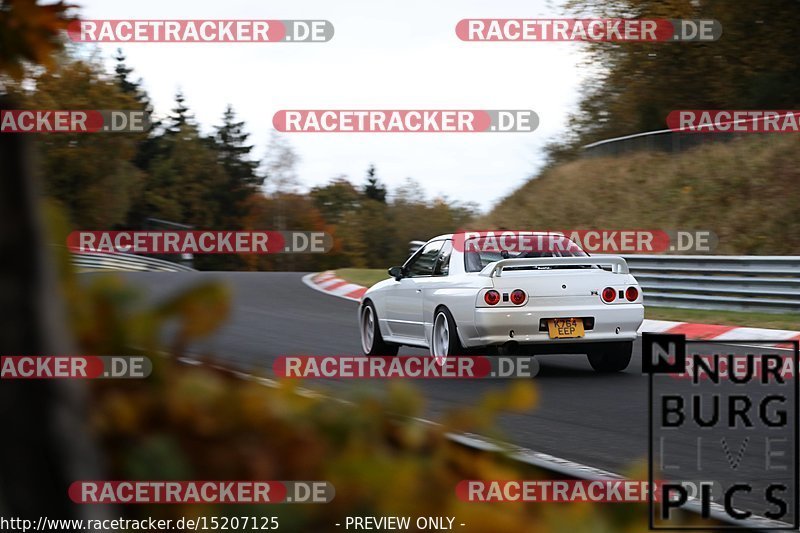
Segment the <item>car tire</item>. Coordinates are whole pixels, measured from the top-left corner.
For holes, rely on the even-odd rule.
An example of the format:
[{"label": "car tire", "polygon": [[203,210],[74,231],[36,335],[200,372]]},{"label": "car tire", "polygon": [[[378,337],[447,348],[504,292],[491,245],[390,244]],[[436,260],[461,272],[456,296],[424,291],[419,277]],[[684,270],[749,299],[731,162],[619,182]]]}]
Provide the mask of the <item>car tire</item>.
[{"label": "car tire", "polygon": [[590,364],[595,371],[606,373],[619,372],[625,370],[629,364],[631,359],[633,344],[632,340],[625,342],[621,342],[605,343],[595,348],[587,355]]},{"label": "car tire", "polygon": [[399,345],[385,342],[380,331],[377,312],[374,305],[371,301],[367,301],[362,306],[359,319],[359,328],[363,353],[368,356],[394,356],[398,354]]},{"label": "car tire", "polygon": [[458,335],[456,322],[449,310],[445,307],[440,307],[435,310],[434,316],[430,347],[429,349],[431,356],[445,359],[451,355],[464,355],[464,349],[461,344]]}]

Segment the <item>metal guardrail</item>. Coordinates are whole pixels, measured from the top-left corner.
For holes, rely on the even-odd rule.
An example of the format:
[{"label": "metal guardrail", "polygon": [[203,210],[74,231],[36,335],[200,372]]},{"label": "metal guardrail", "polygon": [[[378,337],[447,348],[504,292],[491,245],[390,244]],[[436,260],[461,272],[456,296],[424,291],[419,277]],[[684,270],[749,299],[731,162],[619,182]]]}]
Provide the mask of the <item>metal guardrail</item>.
[{"label": "metal guardrail", "polygon": [[646,151],[653,151],[677,153],[702,145],[720,142],[726,142],[747,134],[725,132],[705,133],[698,132],[690,133],[666,129],[639,133],[594,142],[583,146],[579,154],[581,158],[602,157],[613,157],[635,152]]},{"label": "metal guardrail", "polygon": [[708,256],[626,255],[626,260],[632,273],[642,286],[645,305],[715,310],[760,311],[779,313],[788,312],[800,312],[800,256]]},{"label": "metal guardrail", "polygon": [[189,272],[195,270],[184,265],[163,260],[131,254],[121,253],[103,253],[81,252],[72,254],[72,264],[77,267],[94,270],[137,271]]},{"label": "metal guardrail", "polygon": [[[758,311],[776,313],[800,313],[800,256],[717,256],[695,255],[637,255],[623,255],[630,270],[642,286],[645,305],[656,307],[670,307],[713,310]],[[410,241],[409,250],[412,254],[425,241]]]},{"label": "metal guardrail", "polygon": [[[581,146],[580,157],[599,157],[603,156],[612,157],[639,151],[659,151],[677,153],[700,145],[721,142],[726,142],[753,133],[731,132],[719,130],[705,132],[697,126],[674,129],[666,129],[649,131],[602,140]],[[733,127],[750,123],[756,124],[764,118],[757,117],[748,119],[732,120],[716,124],[717,129],[721,126]]]}]

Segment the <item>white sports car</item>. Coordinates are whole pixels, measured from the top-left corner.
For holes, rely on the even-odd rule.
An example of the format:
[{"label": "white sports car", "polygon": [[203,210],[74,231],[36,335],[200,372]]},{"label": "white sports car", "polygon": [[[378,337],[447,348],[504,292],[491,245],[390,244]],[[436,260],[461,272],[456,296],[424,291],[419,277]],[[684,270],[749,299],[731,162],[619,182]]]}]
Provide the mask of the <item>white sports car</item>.
[{"label": "white sports car", "polygon": [[467,353],[530,354],[586,354],[593,369],[606,372],[621,371],[629,365],[633,344],[644,315],[641,290],[623,258],[611,256],[590,257],[576,244],[562,235],[550,233],[530,233],[548,244],[533,251],[481,250],[481,245],[471,246],[470,234],[443,235],[433,238],[411,255],[404,265],[390,268],[388,272],[391,277],[372,286],[363,296],[359,308],[359,326],[363,350],[366,355],[396,355],[400,345],[428,348],[436,358]]}]

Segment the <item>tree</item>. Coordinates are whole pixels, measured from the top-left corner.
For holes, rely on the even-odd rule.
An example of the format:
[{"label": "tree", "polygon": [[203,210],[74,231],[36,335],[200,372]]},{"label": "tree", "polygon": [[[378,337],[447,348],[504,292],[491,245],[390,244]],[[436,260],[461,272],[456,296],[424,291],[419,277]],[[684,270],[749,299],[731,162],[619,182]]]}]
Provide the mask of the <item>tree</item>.
[{"label": "tree", "polygon": [[215,128],[213,139],[213,146],[217,154],[217,160],[226,178],[216,192],[216,199],[219,204],[219,224],[229,229],[237,229],[241,227],[240,216],[243,202],[252,194],[258,193],[264,181],[264,177],[257,175],[258,161],[253,161],[250,157],[253,146],[247,143],[250,134],[245,131],[245,122],[236,120],[236,116],[232,106],[228,105],[223,115],[223,123]]},{"label": "tree", "polygon": [[408,254],[408,243],[412,240],[426,240],[437,235],[449,233],[467,228],[474,219],[477,213],[477,207],[472,204],[460,204],[451,202],[444,198],[437,198],[431,201],[427,198],[424,188],[419,182],[411,178],[406,178],[402,185],[394,191],[389,209],[394,228],[394,243],[391,250],[391,257],[394,263],[404,260]]},{"label": "tree", "polygon": [[[107,228],[123,223],[144,182],[144,175],[133,163],[137,148],[145,135],[140,133],[76,133],[72,134],[37,134],[40,162],[45,184],[45,192],[59,201],[67,210],[72,223],[81,228]],[[101,64],[72,58],[64,54],[57,65],[35,77],[32,91],[19,90],[17,94],[24,107],[35,109],[143,109],[135,98],[121,90],[114,79],[106,75]]]},{"label": "tree", "polygon": [[118,48],[114,57],[115,62],[116,60],[115,71],[115,77],[119,86],[123,92],[134,95],[138,95],[139,91],[139,83],[130,80],[129,75],[134,71],[125,62],[126,58],[121,48]]},{"label": "tree", "polygon": [[25,74],[25,66],[31,64],[41,65],[48,68],[54,66],[54,54],[62,50],[63,40],[62,33],[76,17],[66,13],[72,6],[62,1],[46,5],[37,5],[37,0],[0,0],[0,41],[2,48],[0,55],[0,73],[19,81]]},{"label": "tree", "polygon": [[277,194],[296,192],[301,186],[297,175],[296,166],[300,159],[288,140],[276,131],[271,130],[264,163],[266,171],[266,178],[270,191]]},{"label": "tree", "polygon": [[310,190],[309,195],[315,206],[321,213],[325,219],[330,224],[339,224],[347,214],[355,212],[359,207],[361,199],[361,194],[355,186],[343,176],[339,176],[329,181],[326,185],[314,187]]},{"label": "tree", "polygon": [[381,184],[376,176],[376,170],[374,165],[370,165],[367,171],[367,180],[363,191],[365,196],[369,199],[371,199],[381,203],[386,203],[386,194],[387,192],[385,186]]},{"label": "tree", "polygon": [[[308,195],[293,193],[276,193],[269,197],[262,195],[253,195],[248,199],[244,227],[248,230],[265,230],[276,229],[274,224],[277,217],[281,217],[286,229],[308,231],[322,231],[333,234],[333,229],[328,226]],[[275,253],[277,254],[247,255],[242,258],[248,270],[317,270],[335,267],[331,260],[330,254],[317,253],[299,254]]]},{"label": "tree", "polygon": [[227,175],[218,159],[214,144],[201,135],[182,94],[176,94],[176,103],[165,130],[152,139],[159,147],[147,169],[147,181],[136,210],[145,217],[153,217],[202,228],[215,228],[223,216],[223,204],[217,194],[228,185]]},{"label": "tree", "polygon": [[396,243],[395,228],[388,205],[372,198],[364,198],[357,212],[345,217],[342,224],[346,229],[343,236],[347,238],[345,250],[356,253],[355,266],[361,266],[369,268],[381,268],[386,266],[387,259],[392,258],[392,251]]},{"label": "tree", "polygon": [[587,77],[578,111],[571,117],[566,137],[548,147],[551,159],[562,160],[575,154],[580,146],[600,139],[665,128],[666,114],[676,109],[794,109],[800,102],[800,70],[797,66],[796,51],[800,46],[800,11],[795,0],[777,0],[767,3],[747,3],[710,0],[655,2],[647,0],[571,0],[566,4],[571,16],[683,19],[717,19],[723,27],[723,37],[716,42],[640,43],[588,42],[585,67],[593,73]]},{"label": "tree", "polygon": [[[142,87],[143,82],[141,78],[135,81],[130,80],[130,76],[134,70],[126,64],[126,58],[121,48],[118,48],[114,57],[116,63],[114,69],[114,76],[120,89],[124,93],[133,97],[139,102],[139,106],[143,109],[150,115],[152,115],[153,107],[148,94]],[[153,120],[151,116],[149,132],[151,132],[156,129],[159,123]]]},{"label": "tree", "polygon": [[150,216],[164,219],[201,228],[213,227],[220,218],[220,203],[216,195],[228,180],[224,171],[217,161],[216,154],[200,135],[195,125],[185,121],[178,129],[167,135],[165,142],[166,151],[155,160],[150,170],[151,176],[145,196],[145,206]]},{"label": "tree", "polygon": [[171,115],[169,116],[165,126],[167,134],[175,135],[180,133],[184,125],[188,123],[193,124],[193,116],[189,113],[189,109],[185,103],[185,97],[182,91],[178,90],[175,95],[175,105],[171,111]]},{"label": "tree", "polygon": [[427,204],[426,193],[422,185],[415,179],[408,177],[404,181],[395,191],[393,195],[393,204],[396,206],[405,206],[415,204],[417,204],[425,206]]},{"label": "tree", "polygon": [[[145,110],[150,120],[147,134],[139,141],[133,162],[142,172],[146,183],[150,178],[150,170],[153,162],[158,156],[163,154],[163,137],[158,133],[162,131],[162,123],[153,117],[153,107],[148,94],[143,88],[141,78],[135,81],[130,80],[134,69],[127,65],[125,56],[119,47],[114,57],[116,63],[114,69],[114,77],[118,86],[122,92],[136,99],[140,107]],[[146,210],[143,200],[143,195],[147,185],[145,185],[133,199],[133,204],[128,214],[126,226],[130,228],[141,228],[145,224],[145,220],[153,215]]]}]

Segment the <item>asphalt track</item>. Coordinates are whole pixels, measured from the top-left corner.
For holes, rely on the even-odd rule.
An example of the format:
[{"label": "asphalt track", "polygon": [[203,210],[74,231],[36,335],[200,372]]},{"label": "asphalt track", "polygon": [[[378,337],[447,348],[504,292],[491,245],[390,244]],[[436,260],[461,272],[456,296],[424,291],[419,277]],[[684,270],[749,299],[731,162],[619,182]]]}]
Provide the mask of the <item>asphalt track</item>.
[{"label": "asphalt track", "polygon": [[[595,374],[583,355],[540,356],[541,370],[535,380],[539,395],[538,406],[529,413],[506,415],[499,420],[502,438],[516,445],[624,475],[636,471],[644,474],[648,455],[648,379],[641,371],[641,345],[637,340],[631,365],[623,373],[608,375]],[[192,354],[213,356],[222,365],[270,376],[275,357],[283,355],[353,355],[361,353],[356,320],[357,304],[313,290],[302,283],[300,273],[129,273],[121,274],[135,286],[139,286],[155,301],[180,288],[202,280],[219,279],[228,284],[232,292],[233,309],[228,321],[214,336],[189,348]],[[798,472],[792,456],[793,435],[762,430],[742,434],[752,437],[735,469],[729,465],[740,449],[741,440],[729,439],[730,458],[721,449],[719,440],[706,430],[688,429],[668,444],[670,463],[690,467],[697,461],[696,436],[704,436],[702,480],[757,479],[761,482],[782,481],[794,489],[792,474]],[[509,380],[416,380],[415,384],[426,396],[426,417],[435,420],[438,415],[453,408],[471,404],[484,393],[505,388]],[[788,457],[780,460],[789,465],[785,471],[764,472],[765,436],[790,437]],[[356,389],[385,390],[382,381],[316,380],[305,385],[310,388],[327,390],[332,395],[346,397]],[[749,504],[758,515],[769,509],[760,494],[737,496],[737,505]],[[426,351],[404,348],[400,355],[423,355]],[[719,346],[695,345],[699,349],[713,350]],[[789,419],[797,423],[797,412],[790,410]],[[697,479],[697,475],[686,475],[681,479]],[[754,397],[766,394],[759,390]]]}]

